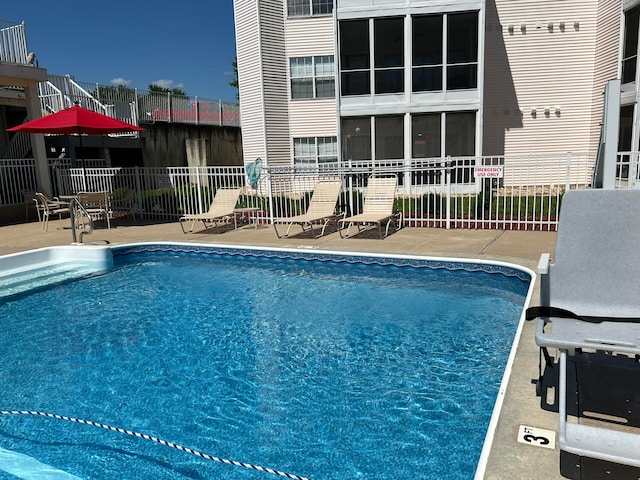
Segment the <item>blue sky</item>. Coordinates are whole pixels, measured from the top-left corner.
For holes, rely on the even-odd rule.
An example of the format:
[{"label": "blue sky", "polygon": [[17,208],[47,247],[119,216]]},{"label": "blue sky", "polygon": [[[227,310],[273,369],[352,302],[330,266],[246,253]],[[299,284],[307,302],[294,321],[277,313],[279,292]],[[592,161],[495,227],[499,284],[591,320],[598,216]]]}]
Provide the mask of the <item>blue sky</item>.
[{"label": "blue sky", "polygon": [[152,83],[169,88],[180,88],[189,95],[235,102],[237,90],[227,84],[234,78],[232,63],[235,57],[235,35],[233,13],[233,0],[197,1],[193,0],[144,2],[139,1],[91,3],[70,0],[60,3],[33,0],[29,2],[9,1],[0,5],[0,19],[26,24],[29,51],[35,52],[39,66],[47,69],[50,74],[71,75],[78,81],[111,85],[121,84],[144,90]]}]

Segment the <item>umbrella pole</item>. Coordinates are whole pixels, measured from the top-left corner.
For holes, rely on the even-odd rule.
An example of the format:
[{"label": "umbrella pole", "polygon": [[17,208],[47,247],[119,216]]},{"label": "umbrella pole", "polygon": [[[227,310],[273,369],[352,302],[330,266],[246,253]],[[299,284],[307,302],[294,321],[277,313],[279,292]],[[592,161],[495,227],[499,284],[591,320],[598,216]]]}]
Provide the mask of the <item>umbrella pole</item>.
[{"label": "umbrella pole", "polygon": [[79,142],[81,153],[81,161],[83,180],[83,191],[88,191],[87,188],[87,177],[85,165],[85,158],[83,146],[82,142],[82,138],[81,127],[78,127]]}]

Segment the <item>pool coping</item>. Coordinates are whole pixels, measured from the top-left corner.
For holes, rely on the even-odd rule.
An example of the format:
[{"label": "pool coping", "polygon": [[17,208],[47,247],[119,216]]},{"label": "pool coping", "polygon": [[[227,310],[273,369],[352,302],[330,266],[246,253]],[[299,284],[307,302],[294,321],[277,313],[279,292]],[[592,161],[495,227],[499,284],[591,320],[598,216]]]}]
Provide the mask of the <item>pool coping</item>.
[{"label": "pool coping", "polygon": [[[267,247],[206,243],[152,241],[154,242],[138,242],[113,245],[74,245],[62,247],[48,247],[0,256],[0,267],[3,259],[38,252],[56,250],[60,253],[70,251],[76,252],[80,249],[88,248],[96,252],[107,252],[117,255],[146,250],[153,246],[162,247],[164,251],[170,251],[172,246],[176,251],[189,249],[194,253],[225,253],[234,252],[238,255],[249,252],[264,252],[262,256],[270,256],[265,252],[277,252],[291,258],[323,260],[339,258],[350,263],[381,263],[373,260],[388,259],[402,260],[398,262],[390,262],[385,264],[400,266],[418,266],[427,267],[426,262],[435,265],[429,268],[438,269],[476,271],[517,277],[529,283],[520,318],[518,322],[492,412],[474,476],[476,480],[484,478],[499,419],[525,322],[525,312],[531,301],[537,277],[534,271],[524,266],[502,261],[455,257],[378,253],[362,253],[349,251],[325,250],[314,247],[287,248],[283,247]],[[471,269],[461,268],[456,265],[475,266]],[[75,256],[69,259],[77,261],[79,257]],[[176,245],[183,248],[175,249]]]}]

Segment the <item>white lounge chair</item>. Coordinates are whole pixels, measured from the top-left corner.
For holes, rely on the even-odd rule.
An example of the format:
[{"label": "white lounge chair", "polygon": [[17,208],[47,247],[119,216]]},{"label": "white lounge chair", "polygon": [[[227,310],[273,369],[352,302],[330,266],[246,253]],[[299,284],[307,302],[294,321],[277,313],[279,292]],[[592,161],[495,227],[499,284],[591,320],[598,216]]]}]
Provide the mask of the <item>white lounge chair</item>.
[{"label": "white lounge chair", "polygon": [[[306,212],[306,213],[290,217],[285,217],[274,219],[273,224],[275,230],[278,238],[289,237],[290,230],[293,225],[300,225],[303,231],[311,231],[314,238],[318,238],[324,235],[326,227],[330,224],[334,224],[337,228],[340,214],[336,213],[336,206],[341,190],[341,181],[322,181],[317,184],[314,190]],[[277,224],[287,224],[288,226],[285,234],[281,235],[277,229]],[[315,233],[314,226],[321,226],[321,231],[317,236]]]},{"label": "white lounge chair", "polygon": [[[579,387],[580,379],[587,375],[575,375],[578,386],[568,387],[568,382],[579,369],[587,373],[599,370],[601,383],[621,368],[635,365],[639,375],[640,367],[634,359],[640,354],[640,190],[613,190],[591,189],[569,191],[563,196],[556,242],[554,263],[550,263],[550,255],[544,254],[539,262],[541,306],[527,309],[528,320],[537,318],[536,341],[549,369],[559,368],[558,393],[559,435],[561,474],[570,478],[584,478],[589,475],[587,467],[613,472],[610,478],[624,478],[631,470],[634,479],[640,477],[640,429],[626,418],[639,408],[640,398],[635,384],[618,384],[615,389],[602,392],[603,386]],[[604,404],[610,406],[617,401],[627,406],[623,411],[593,411],[593,406],[580,405],[587,398],[586,393],[608,395]],[[559,359],[555,368],[549,351],[557,348]],[[624,430],[615,424],[626,423]],[[575,395],[582,387],[583,395]],[[592,478],[602,478],[597,472]]]},{"label": "white lounge chair", "polygon": [[[209,228],[220,223],[224,224],[229,223],[233,218],[234,228],[237,228],[237,219],[234,211],[242,190],[240,187],[236,189],[218,189],[207,213],[189,215],[185,215],[179,219],[180,224],[184,234],[193,232],[195,226],[198,222],[202,222],[205,228]],[[185,230],[184,225],[185,222],[192,222],[190,230]]]},{"label": "white lounge chair", "polygon": [[[364,195],[362,213],[346,218],[340,220],[343,228],[346,223],[348,226],[344,236],[339,228],[341,238],[348,238],[351,226],[356,225],[359,233],[363,226],[371,225],[378,227],[380,240],[388,235],[389,231],[389,227],[393,224],[396,229],[402,228],[402,213],[395,212],[394,208],[394,204],[397,185],[397,177],[395,176],[374,176],[370,177]],[[382,229],[383,223],[385,226],[385,232],[383,237]]]}]

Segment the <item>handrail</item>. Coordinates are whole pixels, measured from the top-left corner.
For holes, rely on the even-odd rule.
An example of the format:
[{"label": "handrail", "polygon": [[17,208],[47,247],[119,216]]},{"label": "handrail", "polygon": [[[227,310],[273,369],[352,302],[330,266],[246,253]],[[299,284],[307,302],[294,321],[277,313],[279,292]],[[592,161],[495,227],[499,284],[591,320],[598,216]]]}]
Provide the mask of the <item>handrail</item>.
[{"label": "handrail", "polygon": [[[71,224],[73,244],[79,243],[83,244],[83,236],[92,234],[94,230],[94,223],[92,218],[83,205],[75,197],[70,199],[70,203],[69,205]],[[78,243],[76,234],[75,209],[76,206],[88,219],[88,231],[84,228],[80,233],[80,239]]]}]

